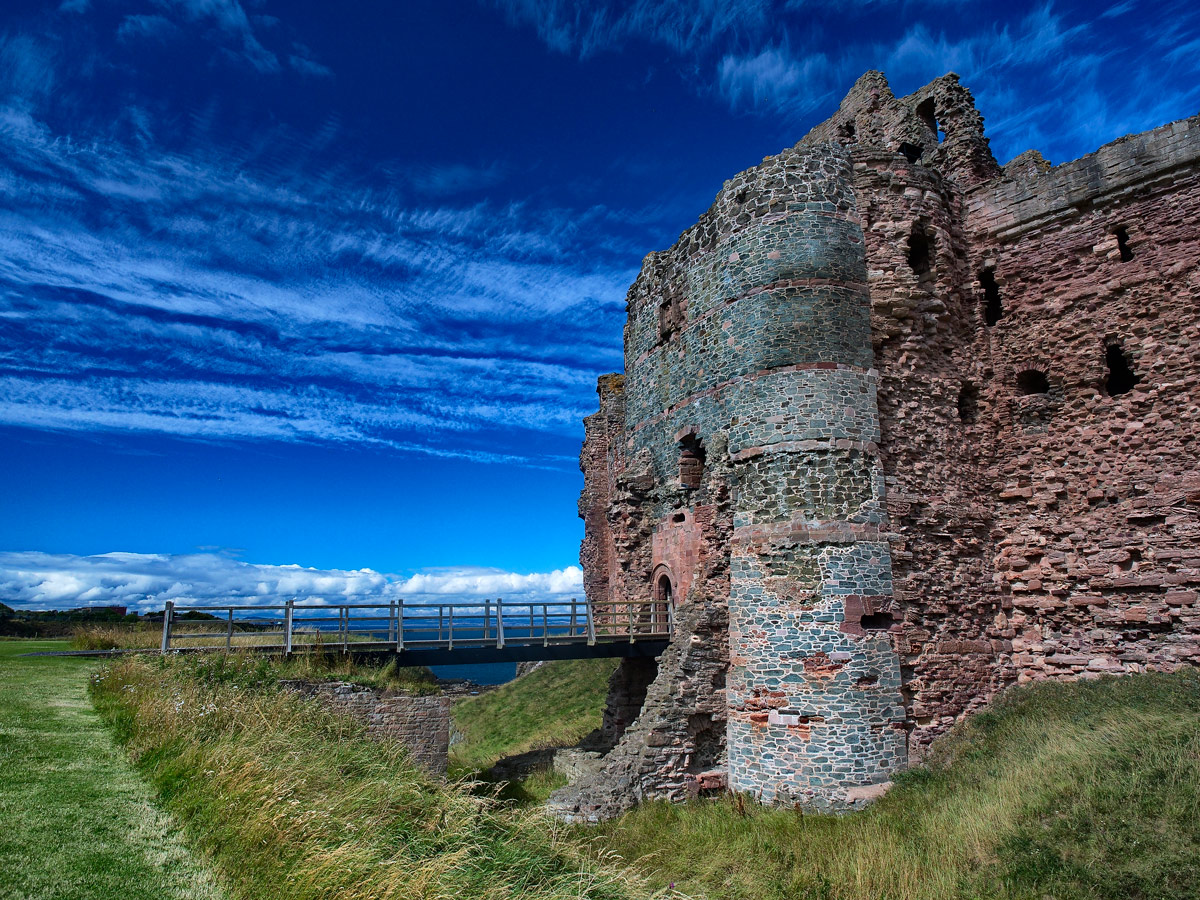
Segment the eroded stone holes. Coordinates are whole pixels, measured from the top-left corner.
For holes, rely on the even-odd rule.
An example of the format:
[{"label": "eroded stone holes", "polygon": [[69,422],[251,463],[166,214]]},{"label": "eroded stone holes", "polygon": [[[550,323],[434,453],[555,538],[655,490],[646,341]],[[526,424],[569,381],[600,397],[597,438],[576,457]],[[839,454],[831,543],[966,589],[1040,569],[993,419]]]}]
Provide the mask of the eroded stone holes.
[{"label": "eroded stone holes", "polygon": [[1050,386],[1046,373],[1036,369],[1026,369],[1017,374],[1017,387],[1021,394],[1027,396],[1049,393]]},{"label": "eroded stone holes", "polygon": [[994,268],[989,267],[982,270],[978,277],[984,293],[984,313],[986,325],[991,326],[995,325],[1004,313],[998,284],[995,277]]},{"label": "eroded stone holes", "polygon": [[699,488],[703,477],[706,455],[701,441],[694,435],[688,435],[680,440],[679,477],[682,486],[689,489]]},{"label": "eroded stone holes", "polygon": [[908,264],[913,273],[918,276],[922,276],[931,272],[932,258],[932,243],[923,226],[918,223],[914,223],[908,239]]},{"label": "eroded stone holes", "polygon": [[659,311],[659,344],[667,343],[681,328],[683,323],[682,307],[677,297],[669,297],[660,304]]},{"label": "eroded stone holes", "polygon": [[861,617],[859,624],[864,631],[886,631],[890,629],[894,621],[892,614],[888,612],[876,612]]},{"label": "eroded stone holes", "polygon": [[1117,226],[1112,232],[1117,239],[1121,262],[1128,262],[1134,258],[1133,252],[1129,244],[1129,239],[1128,232],[1125,226]]},{"label": "eroded stone holes", "polygon": [[966,382],[961,386],[957,400],[957,409],[959,420],[965,424],[973,423],[978,419],[979,390],[977,386],[970,382]]},{"label": "eroded stone holes", "polygon": [[930,97],[918,105],[915,111],[917,115],[936,137],[939,143],[943,141],[945,136],[944,131],[940,128],[936,115],[936,111],[934,98]]},{"label": "eroded stone holes", "polygon": [[1134,372],[1125,353],[1120,345],[1116,343],[1111,343],[1106,346],[1106,360],[1108,371],[1105,386],[1109,396],[1117,396],[1131,391],[1137,383],[1141,382],[1141,377]]}]

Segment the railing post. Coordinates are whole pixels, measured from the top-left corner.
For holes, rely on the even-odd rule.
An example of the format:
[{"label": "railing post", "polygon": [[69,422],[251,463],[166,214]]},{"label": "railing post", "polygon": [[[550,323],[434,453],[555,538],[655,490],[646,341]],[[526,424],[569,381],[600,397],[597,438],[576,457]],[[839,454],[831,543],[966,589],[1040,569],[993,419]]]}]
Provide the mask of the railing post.
[{"label": "railing post", "polygon": [[548,603],[543,603],[543,647],[549,646]]},{"label": "railing post", "polygon": [[290,656],[292,652],[293,642],[293,623],[294,599],[289,599],[286,604],[285,613],[285,655]]},{"label": "railing post", "polygon": [[233,630],[233,607],[230,607],[228,611],[228,619],[227,636],[226,649],[230,651],[232,642]]},{"label": "railing post", "polygon": [[389,605],[388,637],[387,639],[390,644],[395,641],[396,626],[395,622],[396,618],[396,601],[391,601]]},{"label": "railing post", "polygon": [[340,610],[343,625],[342,632],[343,652],[348,653],[348,639],[350,627],[350,610],[343,606]]},{"label": "railing post", "polygon": [[674,607],[673,600],[668,600],[667,605],[668,633],[668,638],[673,638],[674,632]]},{"label": "railing post", "polygon": [[485,644],[489,637],[490,615],[490,609],[491,607],[490,600],[485,600],[485,619],[482,640]]},{"label": "railing post", "polygon": [[448,616],[448,650],[453,650],[453,629],[454,625],[453,612],[453,604],[447,604]]},{"label": "railing post", "polygon": [[165,653],[170,647],[172,616],[174,605],[173,601],[166,601],[164,608],[163,630],[161,642],[161,652]]},{"label": "railing post", "polygon": [[442,639],[442,635],[444,619],[444,604],[439,604],[437,641],[440,643]]},{"label": "railing post", "polygon": [[628,614],[629,620],[629,642],[634,643],[635,618],[633,601],[627,601]]},{"label": "railing post", "polygon": [[596,638],[592,608],[591,603],[585,599],[585,612],[586,620],[587,642],[589,646],[596,644]]},{"label": "railing post", "polygon": [[397,607],[397,623],[396,646],[397,652],[404,651],[404,624],[403,620],[404,610],[404,599],[399,599]]},{"label": "railing post", "polygon": [[497,615],[496,648],[503,649],[505,645],[505,640],[503,616],[503,601],[501,597],[496,600],[497,606]]}]

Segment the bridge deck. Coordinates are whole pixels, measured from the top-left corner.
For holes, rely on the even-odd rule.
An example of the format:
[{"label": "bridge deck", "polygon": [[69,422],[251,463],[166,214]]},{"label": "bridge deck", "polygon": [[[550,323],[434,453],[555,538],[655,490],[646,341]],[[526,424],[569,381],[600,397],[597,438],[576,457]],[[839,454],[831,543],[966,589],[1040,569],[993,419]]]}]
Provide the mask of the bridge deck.
[{"label": "bridge deck", "polygon": [[[653,657],[663,653],[673,633],[673,607],[669,602],[641,601],[607,605],[599,610],[573,599],[565,602],[510,602],[487,600],[480,603],[416,604],[412,603],[315,605],[290,602],[278,606],[230,605],[177,606],[169,602],[164,609],[160,652],[242,651],[265,654],[342,653],[358,657],[396,655],[401,665],[434,665],[607,657]],[[141,650],[75,651],[72,655],[114,655]]]}]

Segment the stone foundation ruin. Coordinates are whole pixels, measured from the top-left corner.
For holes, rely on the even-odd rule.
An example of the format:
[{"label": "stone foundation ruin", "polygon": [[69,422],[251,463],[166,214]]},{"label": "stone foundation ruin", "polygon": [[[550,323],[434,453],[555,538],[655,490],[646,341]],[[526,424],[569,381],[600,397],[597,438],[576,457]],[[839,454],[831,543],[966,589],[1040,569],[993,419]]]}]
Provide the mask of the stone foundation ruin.
[{"label": "stone foundation ruin", "polygon": [[600,410],[585,421],[582,561],[588,598],[596,610],[621,601],[668,597],[675,602],[675,638],[656,666],[626,660],[616,674],[602,735],[609,748],[599,772],[557,793],[551,803],[566,818],[608,817],[643,798],[677,799],[725,786],[769,801],[840,810],[868,801],[950,725],[1014,682],[1177,668],[1200,661],[1200,470],[1197,465],[1200,394],[1200,116],[1113,142],[1085,158],[1052,168],[1033,150],[999,167],[970,94],[952,74],[897,99],[879,72],[864,74],[835,113],[792,148],[727,181],[710,210],[668,251],[649,254],[628,296],[624,374],[599,379]]}]

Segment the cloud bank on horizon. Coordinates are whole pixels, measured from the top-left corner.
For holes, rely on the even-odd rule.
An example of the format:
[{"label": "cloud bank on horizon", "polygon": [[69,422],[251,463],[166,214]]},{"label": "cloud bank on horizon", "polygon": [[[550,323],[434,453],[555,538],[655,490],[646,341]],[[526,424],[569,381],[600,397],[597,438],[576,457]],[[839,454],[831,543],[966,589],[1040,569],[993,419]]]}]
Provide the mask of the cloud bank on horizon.
[{"label": "cloud bank on horizon", "polygon": [[[331,20],[325,4],[274,5],[256,0],[66,0],[54,11],[13,12],[0,27],[0,424],[45,431],[163,434],[204,440],[364,443],[419,454],[569,468],[598,373],[619,369],[624,292],[644,252],[667,243],[700,212],[720,181],[679,188],[690,176],[646,118],[616,119],[595,131],[641,125],[626,144],[648,143],[643,158],[587,157],[586,137],[560,148],[535,146],[542,136],[586,134],[599,105],[578,102],[579,121],[561,121],[532,139],[520,109],[555,89],[546,72],[574,88],[602,69],[611,84],[679,108],[694,100],[703,113],[668,126],[702,135],[746,123],[765,132],[787,122],[795,137],[828,113],[862,70],[882,67],[901,92],[953,68],[976,93],[1001,161],[1032,145],[1060,162],[1109,139],[1195,111],[1200,101],[1200,9],[1185,2],[954,4],[924,0],[812,3],[805,0],[601,0],[481,0],[480,23],[450,16],[466,44],[504,45],[532,33],[549,60],[521,51],[491,72],[488,96],[463,109],[460,95],[431,96],[467,58],[422,60],[420,43],[437,22]],[[393,91],[354,68],[368,37],[362,28],[392,33],[404,68]],[[499,101],[512,103],[510,130],[468,131],[463,124]],[[411,109],[384,131],[385,101],[399,95]],[[640,170],[640,203],[622,188]],[[454,149],[429,149],[444,131]],[[435,6],[412,5],[432,21]]]},{"label": "cloud bank on horizon", "polygon": [[515,602],[563,600],[582,596],[582,572],[576,565],[545,573],[516,573],[480,567],[441,568],[401,577],[369,570],[313,569],[296,565],[268,565],[247,563],[214,553],[171,555],[116,552],[87,556],[33,552],[0,552],[0,601],[17,608],[41,610],[118,605],[141,611],[161,610],[166,601],[195,605],[230,603],[238,605],[275,605],[291,600],[306,603],[388,603],[399,599],[419,603],[472,602],[498,598]]}]

